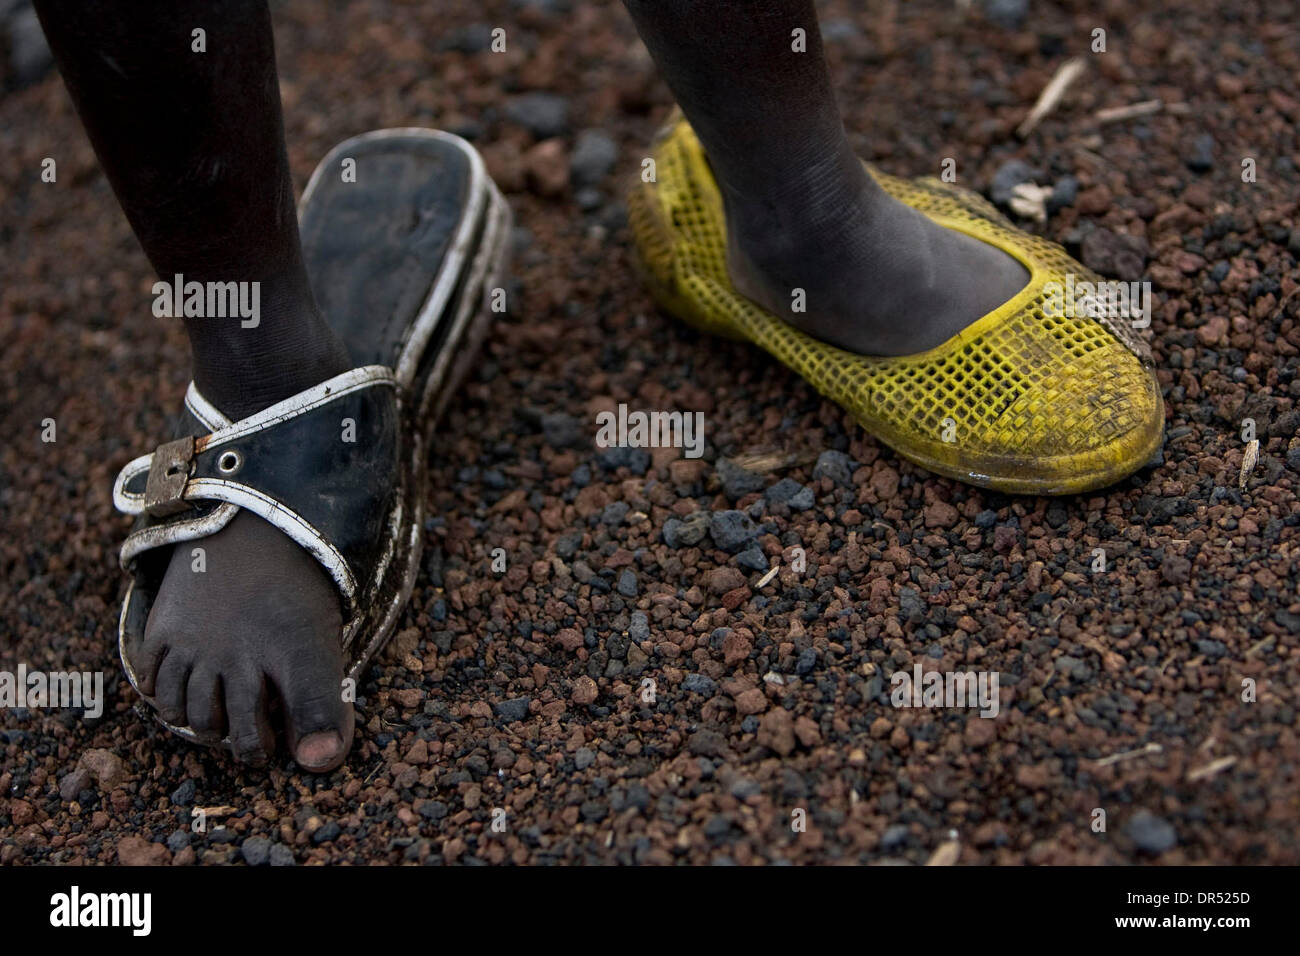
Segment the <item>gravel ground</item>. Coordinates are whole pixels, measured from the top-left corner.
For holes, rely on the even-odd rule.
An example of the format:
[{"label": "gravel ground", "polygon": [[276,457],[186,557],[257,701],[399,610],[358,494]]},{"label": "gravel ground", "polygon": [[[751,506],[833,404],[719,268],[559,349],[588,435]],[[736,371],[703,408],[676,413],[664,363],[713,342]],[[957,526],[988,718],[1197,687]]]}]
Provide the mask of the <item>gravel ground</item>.
[{"label": "gravel ground", "polygon": [[[895,174],[933,173],[951,155],[961,182],[991,194],[1029,178],[1054,189],[1043,231],[1112,277],[1151,280],[1159,298],[1150,335],[1170,416],[1161,460],[1108,492],[1057,500],[1003,497],[930,476],[882,447],[804,383],[749,347],[707,341],[658,313],[632,276],[620,190],[671,103],[618,3],[553,0],[325,5],[296,0],[276,5],[283,97],[296,182],[335,141],[371,127],[436,124],[474,139],[517,211],[515,303],[447,419],[435,469],[427,563],[398,635],[360,691],[357,745],[344,769],[306,776],[287,763],[259,773],[174,739],[138,715],[112,646],[122,584],[115,553],[129,522],[111,510],[110,481],[124,461],[157,443],[187,381],[188,349],[180,328],[150,319],[150,273],[54,75],[0,97],[5,169],[0,296],[0,568],[0,668],[105,670],[109,701],[100,720],[46,709],[0,713],[0,863],[643,862],[1300,863],[1297,580],[1299,149],[1300,11],[1285,4],[991,2],[964,15],[952,2],[824,3],[824,26],[841,101],[861,152]],[[704,410],[708,444],[703,460],[594,447],[594,413],[624,401],[634,408]],[[998,672],[1001,714],[890,706],[890,674],[915,668]],[[1089,71],[1024,143],[1012,132],[1060,62],[1078,52]],[[1180,107],[1099,126],[1095,111],[1157,98]],[[1256,421],[1259,461],[1240,488],[1243,418]],[[495,25],[507,27],[508,52],[484,52]],[[210,808],[208,833],[191,833],[192,808]],[[57,185],[39,182],[42,158],[57,158]],[[1107,29],[1107,52],[1088,53],[1093,28]],[[782,570],[760,590],[761,569],[780,556]],[[508,572],[491,572],[492,549],[505,548]],[[44,418],[56,419],[57,443],[40,441]],[[1254,157],[1257,182],[1242,182],[1242,158]]]}]

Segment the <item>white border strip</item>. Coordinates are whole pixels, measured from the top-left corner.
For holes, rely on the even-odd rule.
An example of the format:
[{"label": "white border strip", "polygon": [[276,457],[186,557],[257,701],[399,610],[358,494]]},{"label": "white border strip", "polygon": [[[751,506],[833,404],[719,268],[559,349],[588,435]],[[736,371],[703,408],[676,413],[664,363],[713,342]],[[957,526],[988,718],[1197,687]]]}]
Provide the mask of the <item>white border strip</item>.
[{"label": "white border strip", "polygon": [[453,324],[445,347],[440,350],[425,383],[423,395],[417,397],[422,411],[427,407],[431,395],[443,386],[445,377],[464,346],[464,337],[473,320],[482,310],[490,308],[487,298],[491,295],[487,285],[507,237],[500,234],[510,221],[510,213],[503,199],[499,197],[494,186],[489,184],[487,194],[491,200],[477,254],[469,266],[458,311],[452,320]]},{"label": "white border strip", "polygon": [[147,526],[129,534],[122,545],[120,553],[120,565],[127,571],[130,561],[143,552],[171,544],[208,537],[224,528],[238,510],[236,505],[223,502],[207,515],[183,521],[174,521],[166,524]]},{"label": "white border strip", "polygon": [[221,412],[198,391],[195,384],[192,380],[188,387],[185,397],[185,405],[192,415],[211,431],[230,425],[233,421]]},{"label": "white border strip", "polygon": [[134,477],[142,472],[148,472],[152,464],[153,452],[133,459],[122,468],[115,479],[112,492],[113,502],[116,509],[123,514],[134,515],[140,514],[144,509],[144,495],[125,492],[125,484]]},{"label": "white border strip", "polygon": [[372,386],[397,386],[390,368],[380,365],[371,365],[352,369],[270,406],[250,416],[218,430],[196,441],[195,454],[302,415],[352,392]]}]

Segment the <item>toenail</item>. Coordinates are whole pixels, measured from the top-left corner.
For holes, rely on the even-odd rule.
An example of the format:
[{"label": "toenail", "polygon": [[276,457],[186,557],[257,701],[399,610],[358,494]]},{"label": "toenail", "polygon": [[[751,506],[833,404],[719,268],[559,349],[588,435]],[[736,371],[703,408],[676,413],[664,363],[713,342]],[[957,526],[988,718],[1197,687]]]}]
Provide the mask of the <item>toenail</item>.
[{"label": "toenail", "polygon": [[336,731],[319,731],[307,735],[300,740],[295,752],[296,762],[305,767],[314,767],[322,765],[336,758],[344,743]]}]

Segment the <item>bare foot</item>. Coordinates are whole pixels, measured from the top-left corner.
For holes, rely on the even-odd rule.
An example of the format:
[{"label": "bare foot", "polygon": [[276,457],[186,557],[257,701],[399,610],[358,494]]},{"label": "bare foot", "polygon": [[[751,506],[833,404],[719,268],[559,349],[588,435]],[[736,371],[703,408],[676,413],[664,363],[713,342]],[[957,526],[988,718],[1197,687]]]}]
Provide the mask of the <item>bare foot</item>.
[{"label": "bare foot", "polygon": [[143,647],[135,662],[143,693],[152,695],[163,719],[175,725],[188,725],[214,742],[229,734],[237,759],[254,765],[264,764],[274,752],[277,725],[281,725],[298,765],[319,773],[339,767],[351,746],[354,722],[353,706],[342,699],[341,607],[334,584],[314,558],[280,531],[250,512],[239,512],[223,530],[197,543],[205,549],[204,571],[194,571],[189,545],[176,546],[146,625]]}]

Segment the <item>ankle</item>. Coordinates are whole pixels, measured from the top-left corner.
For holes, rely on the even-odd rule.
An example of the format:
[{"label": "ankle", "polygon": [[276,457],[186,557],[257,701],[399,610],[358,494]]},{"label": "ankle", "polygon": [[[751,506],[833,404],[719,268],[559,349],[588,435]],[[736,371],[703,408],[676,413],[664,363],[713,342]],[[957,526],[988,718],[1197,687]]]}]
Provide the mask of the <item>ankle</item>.
[{"label": "ankle", "polygon": [[292,363],[255,370],[247,367],[196,367],[194,378],[196,386],[202,394],[229,418],[239,420],[334,376],[347,369],[347,365],[314,361],[304,362],[297,356]]},{"label": "ankle", "polygon": [[263,326],[257,330],[234,328],[211,330],[201,335],[191,332],[195,382],[200,391],[230,418],[242,418],[349,369],[352,365],[341,342],[313,306],[306,312],[272,307],[263,310]]},{"label": "ankle", "polygon": [[724,194],[724,211],[729,239],[752,258],[769,261],[782,259],[787,253],[814,248],[835,249],[845,243],[855,243],[877,217],[883,193],[863,170],[858,177],[846,172],[830,172],[818,170],[787,184],[778,192],[758,197],[742,197]]},{"label": "ankle", "polygon": [[791,199],[782,205],[735,206],[726,208],[728,262],[734,273],[737,266],[764,274],[782,283],[805,287],[816,284],[819,277],[835,282],[833,264],[869,259],[874,235],[870,225],[876,216],[872,200],[863,194],[845,195],[822,190],[800,200]]}]

